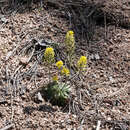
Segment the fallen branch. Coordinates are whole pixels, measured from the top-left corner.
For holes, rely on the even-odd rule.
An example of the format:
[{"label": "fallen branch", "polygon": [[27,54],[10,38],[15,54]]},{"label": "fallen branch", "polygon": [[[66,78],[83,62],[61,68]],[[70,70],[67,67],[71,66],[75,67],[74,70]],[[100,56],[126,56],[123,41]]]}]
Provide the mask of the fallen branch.
[{"label": "fallen branch", "polygon": [[101,121],[99,120],[97,124],[97,126],[96,130],[100,130]]},{"label": "fallen branch", "polygon": [[6,126],[5,127],[0,129],[1,130],[7,130],[13,127],[14,125],[15,124],[11,124]]}]

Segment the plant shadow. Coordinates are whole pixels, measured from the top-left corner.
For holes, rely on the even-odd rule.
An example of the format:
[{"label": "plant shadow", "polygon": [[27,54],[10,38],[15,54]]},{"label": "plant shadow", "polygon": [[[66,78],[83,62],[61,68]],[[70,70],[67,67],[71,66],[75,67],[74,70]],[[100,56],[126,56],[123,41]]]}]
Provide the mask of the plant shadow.
[{"label": "plant shadow", "polygon": [[40,105],[37,107],[32,106],[28,106],[24,107],[23,112],[25,114],[30,115],[35,111],[39,111],[51,113],[57,111],[49,105],[45,104],[44,105]]}]

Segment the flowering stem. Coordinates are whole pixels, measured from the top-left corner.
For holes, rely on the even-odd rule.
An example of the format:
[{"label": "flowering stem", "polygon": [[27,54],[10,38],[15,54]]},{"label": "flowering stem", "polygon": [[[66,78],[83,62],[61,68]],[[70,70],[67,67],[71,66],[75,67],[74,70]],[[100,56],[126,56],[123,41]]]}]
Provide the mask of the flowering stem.
[{"label": "flowering stem", "polygon": [[49,73],[49,84],[51,80],[50,77],[50,65],[48,65]]},{"label": "flowering stem", "polygon": [[70,71],[71,70],[72,62],[72,57],[70,56],[72,56],[69,52],[68,56],[69,66]]}]

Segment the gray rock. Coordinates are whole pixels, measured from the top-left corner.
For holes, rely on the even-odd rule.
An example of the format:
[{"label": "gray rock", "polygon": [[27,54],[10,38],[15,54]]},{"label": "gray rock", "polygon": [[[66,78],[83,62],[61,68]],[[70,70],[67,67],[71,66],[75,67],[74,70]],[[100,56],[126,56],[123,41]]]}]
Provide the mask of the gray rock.
[{"label": "gray rock", "polygon": [[43,100],[43,99],[40,92],[38,92],[37,96],[38,100],[42,102]]},{"label": "gray rock", "polygon": [[100,57],[98,53],[96,54],[95,55],[95,59],[98,60],[100,59]]}]

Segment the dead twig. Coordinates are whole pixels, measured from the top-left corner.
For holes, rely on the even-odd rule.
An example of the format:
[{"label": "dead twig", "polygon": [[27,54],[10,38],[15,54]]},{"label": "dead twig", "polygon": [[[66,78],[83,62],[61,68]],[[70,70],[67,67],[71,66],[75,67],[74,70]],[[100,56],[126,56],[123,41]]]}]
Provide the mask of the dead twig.
[{"label": "dead twig", "polygon": [[14,125],[15,124],[11,124],[6,126],[5,127],[0,129],[1,130],[7,130],[13,127]]},{"label": "dead twig", "polygon": [[101,121],[100,120],[97,122],[97,126],[96,130],[100,130]]}]

